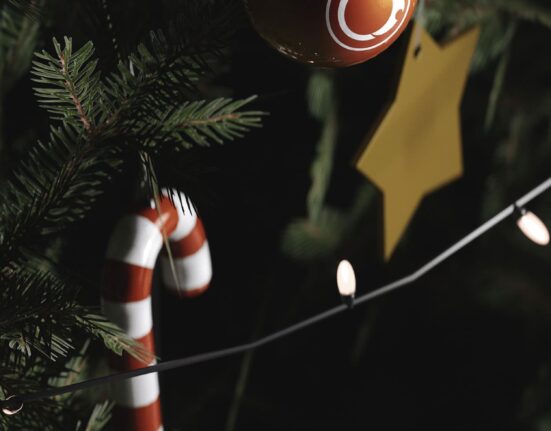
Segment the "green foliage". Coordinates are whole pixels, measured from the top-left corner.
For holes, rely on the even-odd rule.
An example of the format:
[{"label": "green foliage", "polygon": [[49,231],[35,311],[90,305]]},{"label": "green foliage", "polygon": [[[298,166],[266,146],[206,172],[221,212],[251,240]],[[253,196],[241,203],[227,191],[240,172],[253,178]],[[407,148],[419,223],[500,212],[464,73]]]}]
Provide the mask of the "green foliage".
[{"label": "green foliage", "polygon": [[254,97],[238,101],[222,98],[208,102],[204,101],[186,102],[178,109],[170,113],[168,117],[159,122],[159,138],[153,137],[153,142],[178,143],[184,148],[190,148],[194,145],[209,146],[210,142],[221,144],[226,140],[230,141],[242,137],[251,127],[260,127],[260,117],[264,114],[258,111],[238,112],[242,107],[252,101]]},{"label": "green foliage", "polygon": [[325,200],[332,176],[334,154],[337,143],[337,108],[335,102],[334,79],[331,73],[323,71],[317,71],[312,73],[309,81],[307,99],[311,114],[322,123],[322,131],[317,145],[316,156],[310,168],[311,186],[306,199],[308,218],[295,220],[289,225],[282,239],[282,249],[285,254],[299,260],[314,260],[331,254],[337,246],[341,237],[344,226],[343,214],[336,210],[326,207]]},{"label": "green foliage", "polygon": [[308,95],[309,105],[312,115],[318,119],[323,123],[323,127],[316,151],[316,159],[311,166],[310,173],[312,180],[312,185],[307,197],[307,207],[309,216],[314,222],[318,220],[321,212],[330,183],[333,167],[333,161],[337,138],[338,129],[337,124],[337,108],[334,102],[336,96],[334,88],[333,76],[325,72],[315,72],[311,77],[308,89]]},{"label": "green foliage", "polygon": [[62,121],[66,124],[77,128],[81,127],[89,133],[96,124],[103,98],[101,92],[99,75],[96,70],[97,60],[93,59],[94,49],[92,42],[89,42],[73,54],[71,39],[65,38],[65,46],[63,50],[57,40],[53,40],[56,56],[51,55],[45,51],[36,55],[39,60],[33,62],[33,69],[34,81],[39,85],[35,90],[40,106],[46,109],[50,112],[52,120]]},{"label": "green foliage", "polygon": [[[0,320],[0,340],[7,344],[14,357],[24,366],[38,356],[53,361],[66,356],[75,348],[72,340],[74,329],[80,329],[100,340],[111,350],[120,355],[125,350],[139,355],[140,350],[136,350],[136,343],[130,339],[118,328],[103,317],[93,313],[87,308],[77,303],[75,288],[71,289],[68,285],[50,273],[37,272],[20,275],[20,271],[14,270],[12,275],[2,278],[4,288],[1,293]],[[14,308],[12,304],[24,304],[23,308]]]},{"label": "green foliage", "polygon": [[308,87],[307,98],[311,114],[323,124],[316,150],[316,155],[310,168],[311,186],[306,198],[306,204],[308,217],[293,220],[287,227],[282,239],[281,247],[284,254],[298,261],[307,262],[322,261],[332,257],[342,245],[356,230],[365,212],[374,201],[375,191],[369,184],[359,190],[352,206],[346,211],[332,207],[326,203],[327,193],[333,177],[333,167],[334,155],[338,139],[338,108],[335,102],[334,77],[326,71],[316,71],[311,75]]},{"label": "green foliage", "polygon": [[6,266],[20,258],[22,253],[31,252],[49,237],[85,215],[101,191],[114,169],[119,163],[114,157],[114,153],[110,148],[93,151],[73,127],[65,123],[61,127],[52,128],[49,142],[45,144],[39,142],[30,152],[27,160],[14,172],[14,179],[1,190],[2,202],[0,206],[0,263]]},{"label": "green foliage", "polygon": [[[29,17],[13,6],[5,2],[0,8],[0,75],[1,79],[0,83],[1,93],[4,94],[13,87],[14,83],[27,71],[33,55],[34,51],[39,24],[33,19]],[[40,8],[42,1],[34,3],[36,8]]]},{"label": "green foliage", "polygon": [[[47,431],[57,431],[73,429],[78,431],[103,429],[111,417],[112,403],[108,401],[97,404],[91,409],[71,395],[63,395],[47,401],[24,406],[21,412],[13,416],[0,415],[0,426],[4,429],[43,429]],[[27,367],[28,371],[21,375],[15,374],[6,368],[0,368],[0,374],[2,378],[2,384],[0,389],[4,395],[16,393],[16,391],[35,391],[45,384],[56,387],[75,383],[86,377],[87,363],[87,351],[90,343],[85,342],[80,350],[71,356],[66,362],[59,364],[46,361],[39,355],[31,367]],[[41,375],[43,379],[42,383],[35,381],[35,375]]]},{"label": "green foliage", "polygon": [[[184,102],[177,106],[171,101],[175,90],[161,82],[159,76],[150,71],[153,58],[144,47],[132,61],[134,73],[119,64],[117,71],[103,81],[96,69],[97,60],[93,58],[93,45],[89,43],[73,52],[72,41],[66,37],[64,48],[54,39],[55,56],[42,52],[33,63],[33,79],[39,86],[35,88],[40,105],[50,113],[52,121],[62,122],[61,126],[52,128],[50,142],[46,144],[39,143],[30,153],[29,160],[16,171],[14,180],[3,189],[0,256],[19,250],[25,246],[25,238],[54,233],[83,216],[89,209],[120,161],[121,150],[160,151],[161,144],[166,149],[188,148],[193,145],[207,145],[210,141],[218,143],[240,137],[248,130],[259,125],[260,112],[239,111],[253,98],[236,101],[224,99]],[[169,73],[167,77],[170,83],[181,88],[192,84],[187,74],[176,75]]]},{"label": "green foliage", "polygon": [[81,308],[75,316],[75,321],[74,326],[84,330],[93,337],[102,341],[107,348],[116,354],[121,355],[125,352],[127,352],[147,363],[152,362],[151,354],[130,338],[114,324],[101,315],[92,312],[85,308]]},{"label": "green foliage", "polygon": [[95,406],[86,424],[78,423],[75,431],[99,431],[103,429],[108,423],[111,417],[112,403],[105,402]]},{"label": "green foliage", "polygon": [[[47,112],[50,122],[49,139],[33,146],[0,189],[0,392],[5,396],[35,391],[41,387],[63,385],[81,377],[85,364],[87,340],[95,340],[119,355],[126,352],[149,362],[151,356],[103,316],[78,302],[79,286],[65,276],[59,265],[59,239],[66,229],[85,217],[134,152],[145,161],[149,177],[154,178],[153,158],[160,154],[237,139],[260,124],[261,112],[243,110],[254,98],[235,100],[228,98],[204,99],[197,87],[199,80],[212,70],[215,60],[221,58],[222,36],[211,42],[188,32],[177,39],[171,29],[169,38],[161,31],[151,32],[146,42],[141,44],[111,71],[103,67],[91,41],[75,48],[71,38],[65,37],[62,43],[53,38],[53,51],[43,50],[35,56],[30,73],[38,103]],[[0,21],[0,86],[5,92],[27,73],[40,28],[39,2],[32,2],[32,7],[21,11],[22,1],[2,5]],[[21,430],[45,429],[101,430],[110,419],[110,404],[99,404],[91,411],[71,395],[59,399],[42,401],[12,417],[0,416],[0,429]],[[159,192],[157,181],[150,181],[153,195]]]},{"label": "green foliage", "polygon": [[171,149],[188,148],[194,145],[206,145],[210,142],[221,143],[241,136],[252,127],[259,127],[261,112],[240,110],[255,98],[234,101],[230,99],[202,100],[186,100],[195,89],[194,82],[207,63],[200,55],[178,57],[162,48],[168,43],[161,32],[155,32],[150,35],[151,50],[143,44],[138,47],[137,53],[130,56],[128,66],[119,63],[116,71],[102,79],[97,70],[97,60],[93,58],[94,50],[91,42],[74,52],[71,39],[66,38],[64,48],[54,39],[55,57],[46,52],[37,55],[38,60],[33,63],[33,80],[41,85],[35,89],[41,106],[48,110],[53,121],[60,121],[83,133],[87,141],[103,141],[119,137],[124,140],[122,146],[131,145],[137,150],[158,151],[169,144]]},{"label": "green foliage", "polygon": [[[368,210],[375,197],[374,189],[368,187],[358,193],[352,206],[346,211],[329,207],[325,201],[333,170],[333,157],[338,138],[337,97],[332,89],[331,74],[317,71],[312,74],[308,87],[307,100],[312,116],[322,122],[322,126],[315,157],[310,168],[312,183],[306,199],[308,217],[292,221],[283,235],[282,250],[288,256],[301,261],[315,261],[329,258],[355,229],[362,218],[362,211]],[[471,65],[474,72],[490,67],[495,59],[499,59],[486,117],[486,129],[490,130],[497,114],[509,59],[508,51],[514,38],[519,20],[531,20],[551,28],[551,9],[547,2],[535,0],[528,1],[512,0],[491,1],[487,0],[438,0],[427,2],[425,19],[428,29],[445,41],[477,24],[482,25],[482,33]],[[534,127],[542,121],[542,116],[548,115],[531,106],[529,111],[522,113],[523,119],[522,124]],[[490,214],[505,203],[499,200],[486,214]],[[550,100],[544,95],[543,100]]]},{"label": "green foliage", "polygon": [[450,0],[436,0],[428,2],[426,10],[427,26],[432,33],[445,34],[447,39],[456,35],[476,24],[482,24],[482,31],[478,47],[473,62],[473,66],[475,70],[481,69],[498,57],[505,51],[509,44],[513,35],[511,23],[517,20],[525,20],[534,21],[547,27],[551,28],[551,6],[544,0],[462,0],[458,1]]},{"label": "green foliage", "polygon": [[3,2],[6,3],[16,10],[22,15],[29,19],[36,21],[40,18],[41,15],[43,2],[34,0],[7,0]]}]

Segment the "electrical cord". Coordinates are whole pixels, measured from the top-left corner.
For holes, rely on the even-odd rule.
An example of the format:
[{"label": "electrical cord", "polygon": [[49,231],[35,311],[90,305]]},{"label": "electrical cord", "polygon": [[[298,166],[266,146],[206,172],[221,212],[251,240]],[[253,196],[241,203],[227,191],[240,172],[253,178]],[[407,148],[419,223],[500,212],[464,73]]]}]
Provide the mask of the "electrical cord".
[{"label": "electrical cord", "polygon": [[[184,358],[162,362],[145,368],[103,376],[61,387],[54,387],[33,393],[18,395],[13,395],[0,402],[0,408],[6,414],[13,414],[19,411],[24,404],[35,401],[75,392],[99,386],[148,374],[168,371],[232,356],[264,346],[347,311],[349,307],[343,304],[332,308],[281,330],[268,335],[251,342],[223,349],[200,354]],[[531,201],[551,188],[551,177],[542,183],[463,238],[417,270],[411,274],[358,297],[354,300],[354,304],[362,304],[413,283],[513,214],[517,208],[521,208]]]}]

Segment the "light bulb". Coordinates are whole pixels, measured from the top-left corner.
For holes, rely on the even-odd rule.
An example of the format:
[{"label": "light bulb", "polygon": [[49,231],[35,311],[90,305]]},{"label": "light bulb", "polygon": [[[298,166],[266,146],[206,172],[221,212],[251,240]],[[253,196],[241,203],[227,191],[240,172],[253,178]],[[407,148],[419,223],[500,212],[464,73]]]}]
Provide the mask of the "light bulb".
[{"label": "light bulb", "polygon": [[524,234],[531,240],[537,244],[544,246],[549,244],[550,240],[550,235],[546,225],[542,222],[540,218],[533,213],[524,209],[521,209],[521,217],[517,220],[517,225]]},{"label": "light bulb", "polygon": [[354,297],[356,290],[356,279],[354,270],[352,266],[348,260],[344,260],[339,263],[337,271],[337,284],[339,292],[342,297]]}]

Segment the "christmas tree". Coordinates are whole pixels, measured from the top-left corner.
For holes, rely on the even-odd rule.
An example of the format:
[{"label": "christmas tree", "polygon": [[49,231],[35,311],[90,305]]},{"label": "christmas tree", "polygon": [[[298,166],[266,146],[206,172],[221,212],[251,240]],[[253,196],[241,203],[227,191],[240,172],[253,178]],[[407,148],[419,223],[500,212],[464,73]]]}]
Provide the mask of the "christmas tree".
[{"label": "christmas tree", "polygon": [[[308,34],[293,34],[294,23],[302,24],[292,2],[277,3],[278,17],[261,1],[195,0],[65,2],[56,0],[5,0],[0,7],[0,173],[2,180],[0,215],[1,302],[0,307],[0,398],[36,393],[112,373],[107,360],[110,354],[150,363],[149,352],[100,309],[100,293],[109,239],[118,222],[134,208],[160,208],[163,196],[183,192],[187,198],[170,203],[186,214],[200,213],[210,245],[214,278],[207,293],[188,301],[161,290],[161,277],[154,277],[153,302],[156,355],[159,362],[245,343],[340,303],[334,277],[339,260],[348,257],[356,269],[359,294],[411,273],[546,178],[551,157],[550,61],[547,47],[551,25],[551,8],[544,0],[430,0],[417,9],[416,28],[404,21],[403,33],[370,61],[344,68],[323,68],[290,60],[276,51],[275,38],[285,34],[291,46],[302,37],[315,41],[313,18],[303,25]],[[261,349],[159,375],[164,429],[248,430],[369,429],[512,429],[546,430],[551,426],[548,330],[549,249],[528,242],[512,222],[502,224],[412,286]],[[389,254],[384,253],[387,190],[353,166],[373,142],[372,137],[397,96],[408,49],[421,38],[418,28],[425,28],[440,47],[450,46],[477,24],[481,28],[461,102],[462,172],[421,199]],[[97,388],[28,402],[17,413],[0,415],[2,430],[89,430],[122,429],[111,420],[114,402],[108,384]],[[551,222],[550,194],[536,198],[529,206],[545,222]],[[252,3],[265,7],[270,26],[262,25]],[[441,112],[441,104],[428,93],[421,99]],[[179,257],[168,251],[169,274]],[[426,129],[433,120],[414,122]],[[320,2],[324,13],[332,2]],[[404,118],[394,128],[406,127]]]}]

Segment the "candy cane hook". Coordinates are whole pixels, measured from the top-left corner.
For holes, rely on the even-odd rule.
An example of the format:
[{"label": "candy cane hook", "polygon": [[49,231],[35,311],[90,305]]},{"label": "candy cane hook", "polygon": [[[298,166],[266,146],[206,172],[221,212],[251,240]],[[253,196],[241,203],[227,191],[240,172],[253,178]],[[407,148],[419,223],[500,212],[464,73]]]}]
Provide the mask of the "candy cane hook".
[{"label": "candy cane hook", "polygon": [[[190,297],[199,295],[208,288],[212,275],[210,252],[202,222],[194,212],[182,209],[178,197],[174,199],[176,206],[165,195],[160,198],[160,208],[156,209],[154,204],[135,213],[124,216],[117,225],[108,245],[102,292],[102,307],[106,316],[121,327],[128,335],[140,342],[151,355],[150,360],[144,362],[125,353],[122,357],[111,357],[111,366],[118,371],[128,371],[148,366],[155,362],[151,293],[153,270],[163,244],[163,233],[168,237],[174,262],[174,272],[167,257],[161,257],[161,268],[163,280],[169,289]],[[157,373],[131,379],[114,386],[113,397],[116,404],[114,412],[115,429],[133,431],[158,431],[163,430]],[[181,202],[185,202],[185,196],[180,195]]]}]

